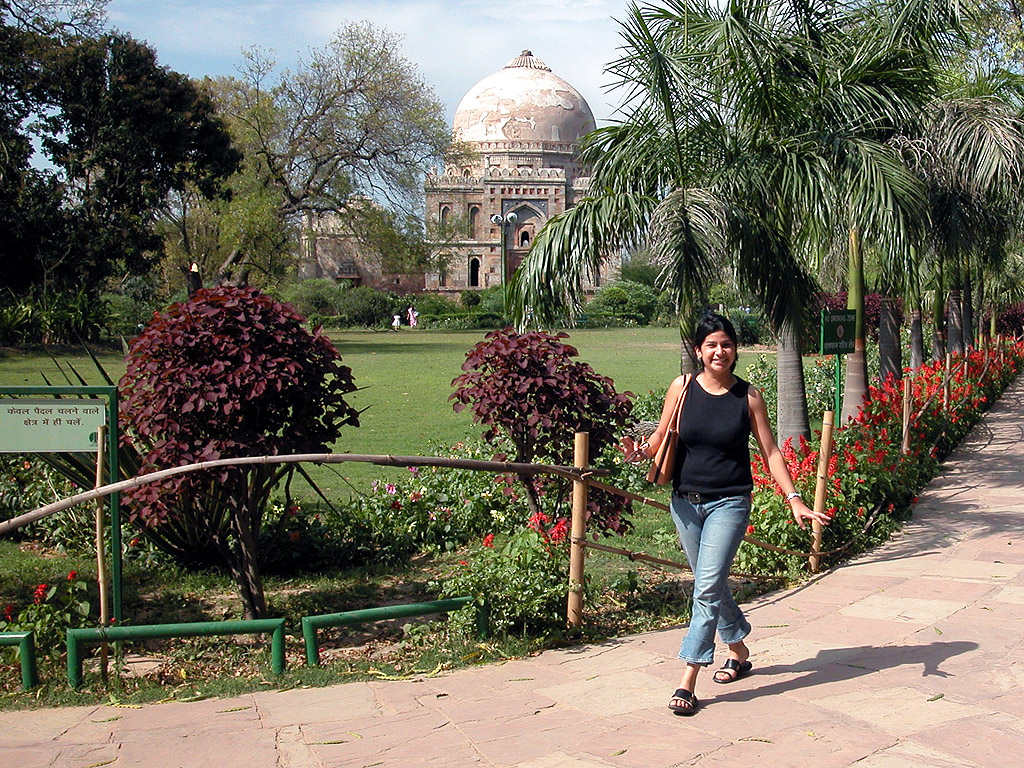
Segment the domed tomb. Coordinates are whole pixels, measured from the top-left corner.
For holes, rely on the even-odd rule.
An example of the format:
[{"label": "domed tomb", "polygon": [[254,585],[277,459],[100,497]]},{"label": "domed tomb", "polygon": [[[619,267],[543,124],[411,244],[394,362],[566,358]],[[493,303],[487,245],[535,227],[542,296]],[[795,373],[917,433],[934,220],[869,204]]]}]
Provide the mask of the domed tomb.
[{"label": "domed tomb", "polygon": [[524,50],[502,69],[478,82],[461,100],[454,117],[454,128],[457,138],[467,142],[536,142],[560,144],[575,144],[581,136],[595,128],[595,121],[590,107],[580,93],[528,50]]}]

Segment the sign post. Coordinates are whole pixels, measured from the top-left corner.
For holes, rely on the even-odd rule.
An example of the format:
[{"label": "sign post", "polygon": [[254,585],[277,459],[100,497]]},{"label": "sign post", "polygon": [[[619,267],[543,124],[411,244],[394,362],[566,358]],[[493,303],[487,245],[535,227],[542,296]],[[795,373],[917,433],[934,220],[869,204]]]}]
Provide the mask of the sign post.
[{"label": "sign post", "polygon": [[[109,483],[119,481],[118,445],[119,441],[117,388],[113,386],[40,386],[8,387],[0,387],[0,452],[15,453],[97,453],[101,435],[105,434]],[[122,549],[119,492],[110,496],[111,573],[113,613],[118,624],[122,619]]]},{"label": "sign post", "polygon": [[835,355],[835,412],[840,413],[842,409],[842,355],[854,352],[856,312],[851,310],[836,311],[822,310],[821,315],[819,354]]}]

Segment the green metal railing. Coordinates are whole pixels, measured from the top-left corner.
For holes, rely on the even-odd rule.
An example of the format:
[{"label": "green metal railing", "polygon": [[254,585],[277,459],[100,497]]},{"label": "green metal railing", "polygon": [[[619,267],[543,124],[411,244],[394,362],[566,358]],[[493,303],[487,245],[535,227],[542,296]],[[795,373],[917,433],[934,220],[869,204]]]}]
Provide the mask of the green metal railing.
[{"label": "green metal railing", "polygon": [[[457,610],[473,604],[475,600],[472,596],[466,596],[428,602],[356,610],[339,613],[302,617],[301,623],[306,652],[306,661],[309,666],[319,666],[319,648],[317,636],[317,629],[346,626],[396,618],[421,616]],[[478,636],[485,637],[487,633],[488,611],[486,603],[477,605],[476,625]]]},{"label": "green metal railing", "polygon": [[67,633],[67,676],[69,684],[75,689],[82,684],[82,648],[87,644],[96,644],[101,642],[146,639],[268,633],[272,635],[271,650],[273,672],[280,674],[285,670],[285,620],[281,618],[267,619],[126,626],[102,628],[69,629]]},{"label": "green metal railing", "polygon": [[34,639],[34,634],[31,630],[26,632],[0,632],[0,646],[15,646],[19,647],[19,653],[22,677],[22,690],[28,690],[38,685],[38,680]]}]

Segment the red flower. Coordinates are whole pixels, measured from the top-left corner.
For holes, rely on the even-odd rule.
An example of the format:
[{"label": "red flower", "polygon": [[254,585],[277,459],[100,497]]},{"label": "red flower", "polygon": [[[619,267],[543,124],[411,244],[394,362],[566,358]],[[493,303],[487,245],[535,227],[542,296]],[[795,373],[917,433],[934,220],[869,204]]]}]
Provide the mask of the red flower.
[{"label": "red flower", "polygon": [[395,510],[401,510],[402,506],[401,502],[397,498],[391,502],[390,507]]},{"label": "red flower", "polygon": [[747,526],[746,531],[746,535],[752,535],[755,531],[755,526],[751,524]]},{"label": "red flower", "polygon": [[33,599],[35,604],[40,604],[45,598],[48,587],[47,583],[37,585],[34,591]]},{"label": "red flower", "polygon": [[482,545],[485,547],[493,548],[494,535],[493,533],[489,533],[485,535],[482,541]]},{"label": "red flower", "polygon": [[67,579],[69,582],[74,581],[77,576],[77,571],[73,570],[69,571],[67,575]]},{"label": "red flower", "polygon": [[3,613],[4,617],[7,622],[13,622],[14,618],[14,614],[15,606],[12,604],[7,604],[4,609]]},{"label": "red flower", "polygon": [[539,532],[549,521],[549,519],[547,515],[541,511],[537,511],[528,521],[528,527],[529,527]]},{"label": "red flower", "polygon": [[568,532],[569,528],[569,523],[567,519],[563,517],[558,520],[548,533],[550,541],[558,543],[563,540]]}]

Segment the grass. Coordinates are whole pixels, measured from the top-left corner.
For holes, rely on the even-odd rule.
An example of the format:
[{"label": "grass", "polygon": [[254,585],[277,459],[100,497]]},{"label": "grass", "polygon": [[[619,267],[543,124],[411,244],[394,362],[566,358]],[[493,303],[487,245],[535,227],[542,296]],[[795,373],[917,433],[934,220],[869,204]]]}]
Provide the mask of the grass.
[{"label": "grass", "polygon": [[[552,642],[513,638],[497,643],[466,643],[436,631],[427,633],[418,622],[393,622],[334,635],[334,663],[319,669],[303,668],[300,640],[289,638],[289,672],[281,679],[270,676],[268,654],[245,641],[179,640],[139,648],[158,653],[163,660],[159,675],[106,689],[93,678],[81,692],[68,691],[58,663],[43,664],[44,687],[27,695],[17,690],[17,665],[0,663],[0,708],[91,703],[106,700],[133,702],[229,695],[243,691],[426,673],[479,661],[516,656]],[[360,428],[347,431],[334,447],[335,452],[431,455],[435,445],[451,444],[480,431],[466,413],[456,415],[447,399],[467,351],[483,338],[483,332],[400,332],[344,331],[330,334],[361,389],[352,395],[352,404],[363,410]],[[299,616],[435,598],[431,585],[460,554],[420,555],[407,567],[387,571],[370,569],[266,578],[265,585],[272,609],[295,626]],[[588,558],[588,575],[602,598],[588,616],[584,640],[676,624],[688,616],[687,580],[675,573],[594,551]],[[135,624],[237,618],[240,610],[235,585],[225,573],[191,573],[165,566],[128,561],[125,571],[125,610]],[[573,330],[569,341],[598,373],[613,378],[617,389],[641,393],[665,387],[679,371],[679,336],[675,328]],[[72,569],[92,584],[96,567],[88,555],[47,551],[31,544],[0,540],[0,601],[29,602],[36,583],[52,583]],[[634,531],[613,545],[681,561],[668,515],[656,509],[636,507]],[[59,367],[44,353],[7,350],[0,354],[0,385],[30,385],[67,383]],[[371,465],[344,464],[338,474],[329,467],[310,468],[330,498],[348,494],[388,471]],[[103,383],[86,354],[63,350],[56,358],[81,373],[91,383]],[[124,370],[119,354],[101,354],[101,362],[114,379]],[[752,583],[742,590],[764,588]]]},{"label": "grass", "polygon": [[[331,332],[332,339],[361,389],[351,395],[351,403],[362,411],[360,428],[346,430],[332,451],[368,454],[433,455],[435,445],[449,445],[482,431],[474,425],[468,412],[456,414],[447,398],[452,392],[451,381],[460,374],[466,352],[484,338],[484,332],[401,331],[397,332],[356,330]],[[646,392],[665,387],[679,372],[679,336],[677,328],[664,327],[604,329],[578,329],[571,332],[569,342],[580,351],[579,359],[588,363],[600,374],[612,378],[618,391]],[[86,354],[77,350],[61,350],[51,357],[46,353],[8,350],[0,354],[0,386],[66,384],[65,375],[52,358],[80,373],[91,385],[104,383]],[[398,472],[359,463],[307,468],[329,498],[345,496],[379,477],[394,475]],[[122,356],[109,352],[99,355],[101,364],[115,381],[124,371]],[[744,362],[753,362],[754,354],[741,355],[741,376]]]}]

